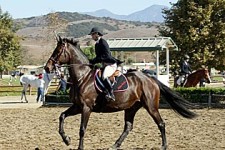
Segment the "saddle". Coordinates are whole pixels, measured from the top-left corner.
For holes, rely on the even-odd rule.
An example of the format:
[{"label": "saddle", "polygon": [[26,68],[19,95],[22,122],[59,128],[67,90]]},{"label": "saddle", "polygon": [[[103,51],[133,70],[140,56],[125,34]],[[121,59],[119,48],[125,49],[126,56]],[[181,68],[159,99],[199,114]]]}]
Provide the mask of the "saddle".
[{"label": "saddle", "polygon": [[[117,70],[113,73],[113,75],[109,77],[110,80],[113,86],[113,91],[116,92],[123,92],[127,90],[129,86],[127,79],[124,74],[121,73],[121,71]],[[105,88],[104,84],[103,83],[102,76],[101,78],[102,74],[102,70],[98,69],[97,69],[95,73],[94,80],[94,84],[97,90],[101,92],[103,92]]]}]

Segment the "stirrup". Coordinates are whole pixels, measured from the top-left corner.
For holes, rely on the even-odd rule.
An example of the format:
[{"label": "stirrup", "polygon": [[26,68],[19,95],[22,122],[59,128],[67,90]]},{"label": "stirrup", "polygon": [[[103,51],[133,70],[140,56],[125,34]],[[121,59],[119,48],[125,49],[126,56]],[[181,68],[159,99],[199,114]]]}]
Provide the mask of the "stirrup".
[{"label": "stirrup", "polygon": [[105,98],[109,101],[115,101],[115,97],[108,93],[108,94],[105,95]]}]

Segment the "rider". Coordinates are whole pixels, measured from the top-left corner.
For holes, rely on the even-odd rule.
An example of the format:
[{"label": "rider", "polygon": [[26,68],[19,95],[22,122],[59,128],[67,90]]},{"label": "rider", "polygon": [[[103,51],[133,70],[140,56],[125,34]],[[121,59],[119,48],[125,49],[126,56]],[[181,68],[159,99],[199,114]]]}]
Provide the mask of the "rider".
[{"label": "rider", "polygon": [[103,82],[105,86],[104,93],[107,95],[105,96],[107,100],[115,101],[115,97],[113,91],[113,86],[109,78],[116,70],[117,69],[117,65],[122,63],[123,62],[115,58],[111,55],[110,49],[108,44],[107,41],[102,38],[103,34],[101,33],[97,27],[93,27],[95,28],[92,28],[90,33],[88,34],[91,35],[93,40],[96,41],[95,46],[95,51],[96,57],[92,60],[90,60],[90,63],[94,64],[97,63],[102,63],[104,70],[102,74],[102,75]]},{"label": "rider", "polygon": [[40,73],[38,76],[38,82],[39,80],[38,85],[37,98],[36,97],[37,102],[43,101],[44,99],[44,87],[45,81],[43,79],[43,75]]},{"label": "rider", "polygon": [[183,85],[187,78],[189,74],[191,74],[192,71],[189,63],[189,59],[190,57],[186,54],[185,53],[183,61],[180,63],[180,75],[178,81],[178,85],[184,86]]}]

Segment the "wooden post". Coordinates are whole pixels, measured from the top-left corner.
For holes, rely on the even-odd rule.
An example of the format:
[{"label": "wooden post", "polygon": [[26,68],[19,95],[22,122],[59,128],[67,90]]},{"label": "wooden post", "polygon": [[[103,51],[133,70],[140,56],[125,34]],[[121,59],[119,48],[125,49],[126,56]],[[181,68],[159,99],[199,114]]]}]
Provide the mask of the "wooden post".
[{"label": "wooden post", "polygon": [[211,108],[212,98],[212,91],[210,90],[208,98],[208,108]]}]

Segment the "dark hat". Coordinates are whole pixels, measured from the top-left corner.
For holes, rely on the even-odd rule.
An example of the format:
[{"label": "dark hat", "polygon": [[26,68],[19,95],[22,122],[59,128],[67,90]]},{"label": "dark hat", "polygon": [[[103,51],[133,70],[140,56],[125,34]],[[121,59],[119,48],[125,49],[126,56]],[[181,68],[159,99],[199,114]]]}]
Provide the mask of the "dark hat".
[{"label": "dark hat", "polygon": [[87,35],[90,35],[94,33],[98,33],[98,35],[103,36],[103,35],[99,30],[97,27],[93,27],[91,30],[91,32]]}]

